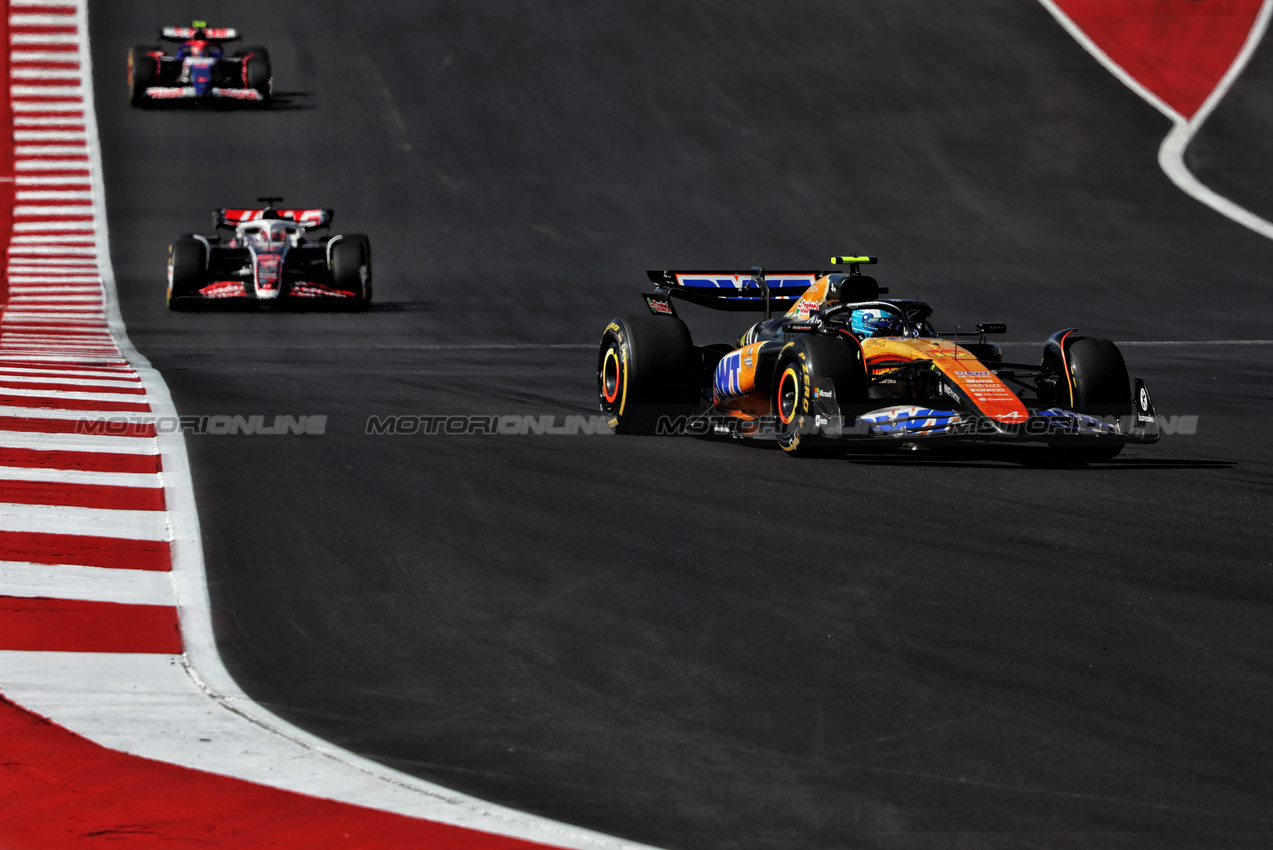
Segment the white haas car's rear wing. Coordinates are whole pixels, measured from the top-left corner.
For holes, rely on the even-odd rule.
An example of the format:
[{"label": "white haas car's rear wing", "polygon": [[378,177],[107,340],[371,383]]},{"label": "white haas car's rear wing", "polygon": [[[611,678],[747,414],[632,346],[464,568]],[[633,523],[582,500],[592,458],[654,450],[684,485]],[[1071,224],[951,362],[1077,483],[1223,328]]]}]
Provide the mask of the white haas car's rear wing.
[{"label": "white haas car's rear wing", "polygon": [[334,215],[334,209],[281,209],[264,208],[260,209],[220,209],[213,214],[215,228],[233,228],[242,223],[270,219],[281,219],[295,222],[309,229],[330,226]]}]

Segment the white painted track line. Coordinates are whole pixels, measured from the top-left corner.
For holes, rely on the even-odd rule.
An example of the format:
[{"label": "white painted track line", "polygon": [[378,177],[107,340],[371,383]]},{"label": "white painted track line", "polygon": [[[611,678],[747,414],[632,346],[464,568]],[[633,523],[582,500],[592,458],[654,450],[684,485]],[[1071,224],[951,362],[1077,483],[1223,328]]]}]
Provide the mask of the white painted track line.
[{"label": "white painted track line", "polygon": [[0,384],[46,384],[53,383],[63,385],[82,385],[87,389],[92,388],[98,392],[109,392],[113,390],[128,390],[127,394],[139,398],[145,398],[137,392],[140,388],[137,382],[122,380],[111,380],[101,377],[74,376],[64,372],[53,373],[47,376],[38,376],[7,374],[5,369],[0,369]]},{"label": "white painted track line", "polygon": [[[13,448],[52,451],[62,450],[69,451],[153,455],[155,451],[155,439],[147,437],[124,437],[83,434],[51,434],[0,430],[0,448]],[[91,413],[84,418],[93,418]]]},{"label": "white painted track line", "polygon": [[119,510],[77,507],[18,504],[0,502],[0,530],[7,531],[97,536],[150,541],[166,541],[170,535],[165,512],[148,510]]},{"label": "white painted track line", "polygon": [[36,388],[0,387],[0,394],[8,396],[19,397],[25,396],[52,399],[112,402],[122,402],[139,403],[144,402],[145,398],[134,394],[114,393],[106,389],[96,392],[86,392]]},{"label": "white painted track line", "polygon": [[[19,417],[35,419],[54,419],[75,421],[84,420],[91,421],[120,418],[125,419],[130,423],[144,423],[153,422],[154,418],[153,414],[131,410],[94,410],[90,411],[54,409],[42,407],[31,407],[12,404],[0,405],[0,416]],[[140,399],[145,397],[136,396]]]},{"label": "white painted track line", "polygon": [[161,474],[156,472],[148,473],[101,472],[90,470],[70,470],[35,467],[0,466],[0,487],[4,481],[44,481],[65,484],[103,485],[162,489],[163,484]]},{"label": "white painted track line", "polygon": [[1239,76],[1263,38],[1273,14],[1273,0],[1264,0],[1256,21],[1242,49],[1220,82],[1195,115],[1188,119],[1178,113],[1120,67],[1075,24],[1053,0],[1038,0],[1042,5],[1079,44],[1118,79],[1172,121],[1173,127],[1160,146],[1158,160],[1161,168],[1177,187],[1192,197],[1223,215],[1265,237],[1273,240],[1273,224],[1203,185],[1188,169],[1184,161],[1184,153],[1191,141]]},{"label": "white painted track line", "polygon": [[[7,596],[67,599],[133,604],[175,606],[176,600],[174,589],[168,572],[127,569],[116,569],[69,565],[52,565],[7,561],[0,561],[0,581]],[[0,688],[9,693],[8,685],[0,676]]]},{"label": "white painted track line", "polygon": [[135,387],[140,386],[140,380],[131,370],[119,369],[81,369],[61,367],[54,369],[41,369],[37,367],[9,365],[0,360],[0,380],[8,379],[14,376],[35,376],[38,381],[55,377],[64,379],[84,378],[112,383],[128,384]]}]

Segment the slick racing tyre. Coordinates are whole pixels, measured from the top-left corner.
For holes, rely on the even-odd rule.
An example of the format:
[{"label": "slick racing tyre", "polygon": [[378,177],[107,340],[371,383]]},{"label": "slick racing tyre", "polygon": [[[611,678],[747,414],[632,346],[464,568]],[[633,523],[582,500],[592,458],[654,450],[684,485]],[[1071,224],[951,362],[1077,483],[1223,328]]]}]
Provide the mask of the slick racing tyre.
[{"label": "slick racing tyre", "polygon": [[335,288],[347,292],[355,292],[355,299],[351,302],[354,309],[366,309],[370,304],[372,297],[372,268],[370,242],[368,236],[361,234],[346,234],[333,240],[330,249],[330,270]]},{"label": "slick racing tyre", "polygon": [[793,454],[804,453],[818,443],[814,400],[815,382],[819,379],[829,379],[833,386],[843,428],[850,429],[867,401],[868,379],[859,344],[854,341],[830,337],[808,336],[789,342],[779,353],[771,386],[771,412],[773,416],[776,439],[783,450]]},{"label": "slick racing tyre", "polygon": [[157,79],[156,61],[150,56],[150,52],[160,50],[156,47],[144,46],[135,46],[130,49],[128,55],[128,84],[130,101],[133,106],[140,106],[146,102],[145,93],[147,88],[156,85]]},{"label": "slick racing tyre", "polygon": [[678,317],[645,315],[617,317],[607,325],[600,344],[597,365],[599,405],[610,427],[618,434],[641,434],[672,433],[676,417],[691,414],[699,398],[698,378],[699,360],[688,328]]},{"label": "slick racing tyre", "polygon": [[181,310],[202,300],[199,290],[205,283],[207,263],[207,244],[189,233],[178,238],[170,247],[168,270],[167,303],[170,310]]},{"label": "slick racing tyre", "polygon": [[[1070,338],[1066,351],[1068,375],[1062,375],[1057,386],[1065,386],[1067,376],[1072,410],[1098,417],[1122,417],[1133,413],[1135,407],[1129,374],[1120,351],[1111,340],[1095,337]],[[1110,445],[1091,445],[1057,444],[1051,446],[1054,456],[1067,462],[1082,463],[1108,460],[1120,454],[1124,444],[1120,442]]]},{"label": "slick racing tyre", "polygon": [[239,54],[244,60],[244,87],[256,90],[261,96],[263,104],[269,104],[272,98],[272,69],[268,51],[262,47],[251,47],[241,50]]}]

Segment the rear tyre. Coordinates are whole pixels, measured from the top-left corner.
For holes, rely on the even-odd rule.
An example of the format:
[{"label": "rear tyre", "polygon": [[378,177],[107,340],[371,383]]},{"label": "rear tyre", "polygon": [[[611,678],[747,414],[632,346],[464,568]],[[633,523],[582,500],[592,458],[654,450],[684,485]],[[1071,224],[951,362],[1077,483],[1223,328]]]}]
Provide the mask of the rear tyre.
[{"label": "rear tyre", "polygon": [[244,83],[246,88],[257,90],[262,98],[261,102],[268,105],[272,99],[272,68],[268,52],[264,47],[251,47],[240,51],[240,56],[244,58]]},{"label": "rear tyre", "polygon": [[157,84],[157,61],[150,56],[151,51],[158,51],[158,47],[144,46],[133,46],[128,53],[128,72],[127,76],[130,100],[132,106],[140,106],[146,103],[145,92],[147,88]]},{"label": "rear tyre", "polygon": [[[1122,417],[1133,413],[1135,408],[1130,378],[1123,357],[1115,344],[1108,339],[1092,337],[1085,337],[1071,340],[1066,352],[1068,367],[1068,387],[1071,393],[1072,408],[1078,412],[1100,417]],[[1082,445],[1060,444],[1050,447],[1055,457],[1069,463],[1083,463],[1105,461],[1117,456],[1125,445],[1119,442],[1109,445]]]},{"label": "rear tyre", "polygon": [[170,247],[168,270],[167,303],[170,310],[176,311],[186,309],[202,300],[198,290],[205,285],[207,262],[207,245],[190,233],[178,238]]},{"label": "rear tyre", "polygon": [[353,309],[366,309],[370,304],[373,292],[371,252],[369,238],[363,234],[345,234],[331,246],[330,269],[334,286],[343,291],[356,293],[352,302]]},{"label": "rear tyre", "polygon": [[692,413],[699,399],[698,375],[700,364],[688,327],[679,318],[648,315],[617,317],[606,326],[599,348],[597,366],[599,407],[613,431],[620,434],[660,434],[660,419],[665,428],[674,424],[677,418]]},{"label": "rear tyre", "polygon": [[774,419],[775,435],[780,447],[790,454],[804,454],[818,444],[815,425],[813,396],[816,379],[828,379],[832,382],[844,429],[850,429],[866,405],[869,384],[859,345],[854,341],[844,339],[812,336],[798,339],[785,345],[776,362],[771,395],[771,410]]}]

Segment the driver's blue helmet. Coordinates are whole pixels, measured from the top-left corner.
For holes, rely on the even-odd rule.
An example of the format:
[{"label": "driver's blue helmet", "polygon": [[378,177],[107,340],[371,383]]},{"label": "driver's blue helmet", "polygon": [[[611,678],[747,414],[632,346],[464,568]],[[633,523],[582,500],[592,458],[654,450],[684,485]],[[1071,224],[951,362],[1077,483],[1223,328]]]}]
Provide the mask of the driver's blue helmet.
[{"label": "driver's blue helmet", "polygon": [[907,336],[907,330],[904,322],[894,314],[882,310],[868,309],[853,310],[851,317],[851,328],[854,333],[864,337],[881,336]]}]

